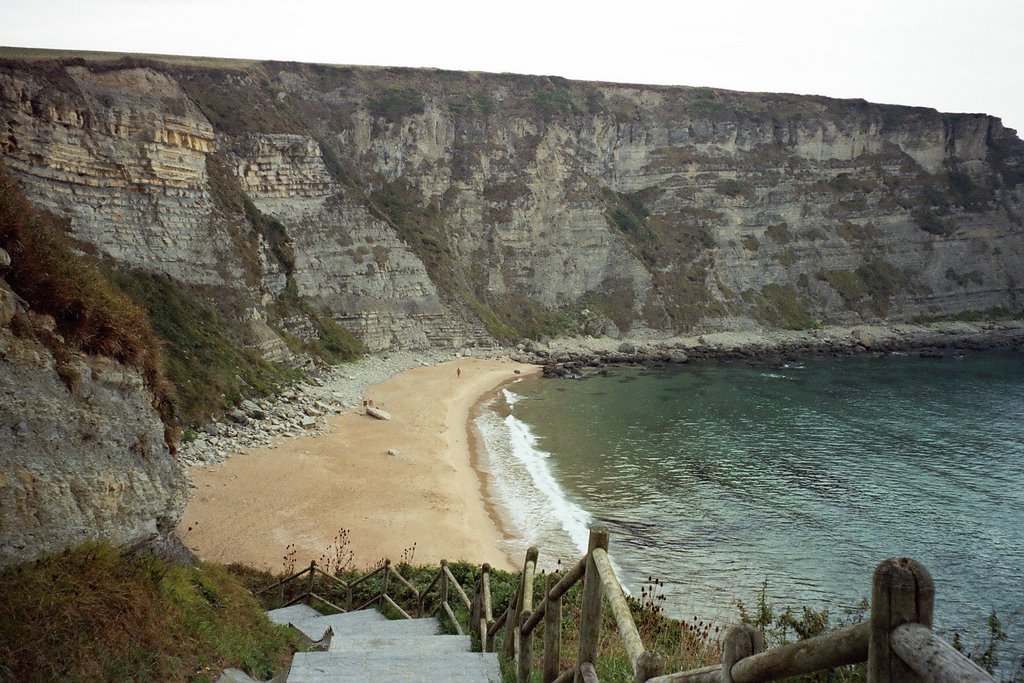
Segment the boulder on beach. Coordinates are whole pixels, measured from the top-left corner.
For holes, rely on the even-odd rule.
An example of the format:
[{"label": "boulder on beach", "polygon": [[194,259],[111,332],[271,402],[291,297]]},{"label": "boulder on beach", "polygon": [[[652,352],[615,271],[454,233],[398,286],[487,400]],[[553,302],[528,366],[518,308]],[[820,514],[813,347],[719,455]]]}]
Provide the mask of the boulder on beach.
[{"label": "boulder on beach", "polygon": [[377,419],[382,420],[390,420],[391,416],[388,412],[375,406],[366,406],[366,414]]}]

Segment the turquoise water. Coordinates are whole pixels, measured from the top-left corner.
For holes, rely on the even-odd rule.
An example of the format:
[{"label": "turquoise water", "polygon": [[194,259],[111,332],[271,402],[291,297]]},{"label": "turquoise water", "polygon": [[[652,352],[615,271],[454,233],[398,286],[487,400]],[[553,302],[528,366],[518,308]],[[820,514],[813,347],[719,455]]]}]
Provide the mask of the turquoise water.
[{"label": "turquoise water", "polygon": [[579,381],[525,380],[510,387],[477,421],[484,438],[495,498],[517,539],[513,551],[537,544],[547,562],[576,560],[585,548],[587,526],[598,521],[611,527],[613,558],[628,588],[637,594],[649,575],[664,580],[668,610],[677,616],[711,618],[723,623],[735,617],[735,600],[753,601],[765,579],[775,607],[808,605],[837,616],[869,595],[873,567],[887,556],[912,556],[929,568],[936,582],[936,629],[980,640],[990,610],[995,608],[1009,636],[1003,661],[1024,656],[1024,354],[978,354],[956,359],[928,360],[898,356],[818,360],[776,368],[718,365],[688,367],[668,373],[614,368],[611,375]]}]

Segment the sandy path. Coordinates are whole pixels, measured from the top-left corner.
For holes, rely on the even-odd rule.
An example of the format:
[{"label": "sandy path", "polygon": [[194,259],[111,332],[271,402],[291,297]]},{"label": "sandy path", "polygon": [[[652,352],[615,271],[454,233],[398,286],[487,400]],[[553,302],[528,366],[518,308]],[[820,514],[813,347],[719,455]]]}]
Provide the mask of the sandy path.
[{"label": "sandy path", "polygon": [[[504,360],[463,359],[405,371],[368,390],[366,397],[393,415],[391,421],[380,421],[358,413],[328,418],[331,432],[324,436],[282,440],[275,449],[257,449],[231,457],[225,464],[194,466],[188,473],[196,487],[178,531],[182,539],[200,558],[218,562],[239,562],[274,571],[283,570],[287,544],[294,543],[296,567],[335,553],[331,548],[340,529],[349,530],[347,548],[354,553],[356,566],[367,566],[383,557],[401,561],[404,551],[416,543],[414,562],[435,562],[440,559],[464,559],[510,569],[509,560],[495,547],[502,536],[484,501],[479,473],[473,469],[467,426],[472,407],[483,396],[509,380],[536,373],[540,368]],[[398,456],[388,455],[388,449],[398,449]]]}]

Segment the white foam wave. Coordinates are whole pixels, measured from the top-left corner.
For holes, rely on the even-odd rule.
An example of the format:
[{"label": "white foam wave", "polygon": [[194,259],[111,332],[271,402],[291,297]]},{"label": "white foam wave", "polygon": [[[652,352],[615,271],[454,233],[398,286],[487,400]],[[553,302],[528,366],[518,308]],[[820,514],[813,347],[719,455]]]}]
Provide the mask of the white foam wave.
[{"label": "white foam wave", "polygon": [[[492,478],[493,494],[499,507],[504,513],[506,523],[519,538],[509,550],[516,553],[532,545],[544,548],[548,560],[577,557],[586,551],[591,516],[568,498],[552,473],[549,454],[537,446],[537,439],[528,425],[511,414],[503,418],[491,410],[486,410],[475,420],[485,447],[484,463]],[[506,398],[511,394],[516,397],[509,402],[513,405],[519,397],[505,390]]]}]

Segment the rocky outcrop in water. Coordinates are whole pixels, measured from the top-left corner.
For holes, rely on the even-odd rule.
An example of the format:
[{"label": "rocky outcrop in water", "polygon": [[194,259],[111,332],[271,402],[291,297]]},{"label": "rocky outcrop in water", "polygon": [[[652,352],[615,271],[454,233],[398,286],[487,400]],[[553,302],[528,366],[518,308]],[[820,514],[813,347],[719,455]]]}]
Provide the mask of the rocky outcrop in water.
[{"label": "rocky outcrop in water", "polygon": [[64,217],[77,239],[122,263],[169,275],[231,301],[233,314],[256,325],[269,318],[302,337],[314,333],[299,311],[280,309],[292,294],[356,332],[373,349],[486,344],[490,336],[565,331],[617,336],[631,331],[704,332],[790,328],[948,316],[965,311],[1019,312],[1024,276],[1024,144],[994,117],[809,97],[577,82],[551,78],[271,63],[212,67],[163,62],[10,60],[0,65],[0,150],[35,202]]}]

